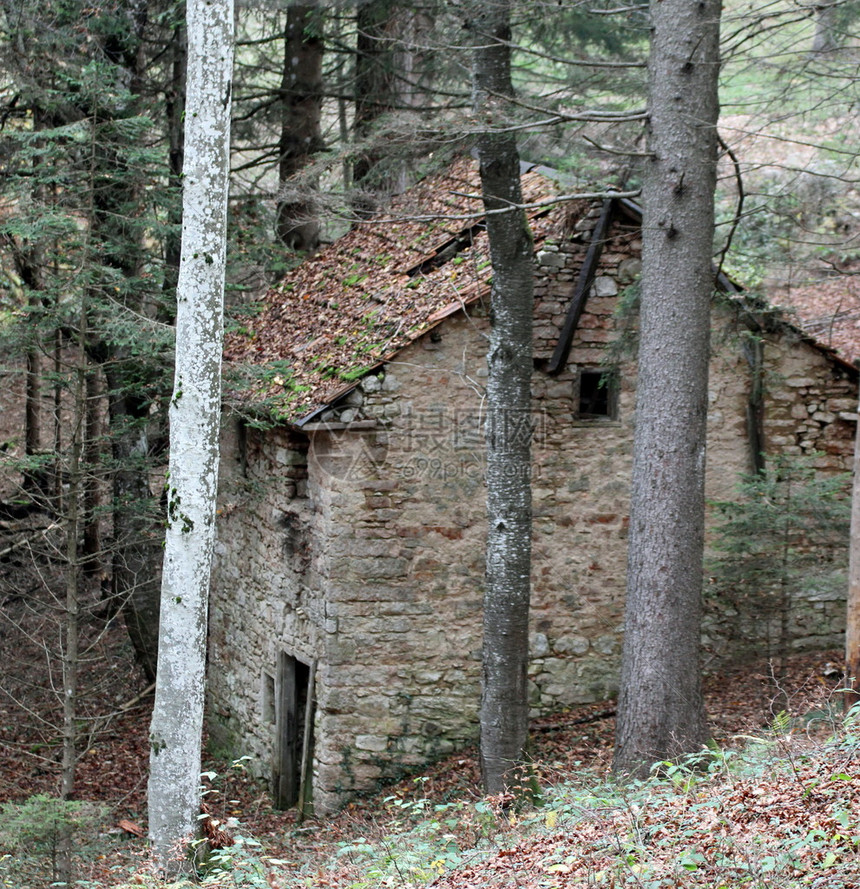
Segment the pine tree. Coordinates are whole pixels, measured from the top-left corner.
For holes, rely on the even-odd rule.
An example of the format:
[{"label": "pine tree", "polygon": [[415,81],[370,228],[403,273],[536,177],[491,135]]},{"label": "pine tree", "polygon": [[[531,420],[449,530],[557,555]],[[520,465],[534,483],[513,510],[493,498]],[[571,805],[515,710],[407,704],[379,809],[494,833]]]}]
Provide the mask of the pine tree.
[{"label": "pine tree", "polygon": [[[121,608],[128,616],[131,602],[157,574],[159,549],[152,547],[158,512],[148,486],[153,460],[141,442],[157,414],[171,331],[157,320],[163,296],[161,263],[148,246],[163,236],[167,200],[162,187],[165,158],[155,125],[141,97],[139,54],[143,38],[123,7],[98,8],[72,3],[62,7],[43,3],[3,10],[13,38],[3,46],[4,64],[19,92],[9,107],[1,136],[4,204],[14,209],[0,219],[0,243],[20,273],[18,324],[3,324],[6,353],[26,354],[28,402],[24,452],[7,454],[6,468],[20,472],[24,510],[47,518],[45,533],[36,534],[18,568],[33,580],[33,605],[61,630],[45,636],[46,653],[62,662],[63,681],[57,733],[63,737],[62,794],[72,795],[82,726],[93,726],[94,714],[81,715],[88,690],[78,684],[78,661],[96,657],[105,622]],[[130,477],[138,481],[131,491],[124,481]],[[122,406],[135,402],[135,414]],[[113,574],[113,594],[106,580]]]},{"label": "pine tree", "polygon": [[844,579],[839,568],[846,554],[850,506],[847,496],[848,480],[843,474],[823,478],[812,465],[816,455],[797,457],[781,455],[768,458],[761,472],[744,477],[738,488],[740,498],[735,501],[722,501],[711,504],[719,521],[714,529],[714,555],[709,561],[708,593],[720,608],[729,607],[737,613],[738,633],[748,630],[753,638],[765,641],[765,654],[783,659],[789,654],[794,600],[808,589],[842,586]]},{"label": "pine tree", "polygon": [[720,3],[712,0],[693,5],[683,0],[655,0],[651,5],[652,39],[649,66],[649,157],[645,163],[643,190],[644,210],[639,353],[625,624],[614,768],[615,772],[646,774],[652,762],[695,751],[707,737],[699,665],[704,524],[704,484],[711,297],[714,289],[713,246],[717,140]]}]

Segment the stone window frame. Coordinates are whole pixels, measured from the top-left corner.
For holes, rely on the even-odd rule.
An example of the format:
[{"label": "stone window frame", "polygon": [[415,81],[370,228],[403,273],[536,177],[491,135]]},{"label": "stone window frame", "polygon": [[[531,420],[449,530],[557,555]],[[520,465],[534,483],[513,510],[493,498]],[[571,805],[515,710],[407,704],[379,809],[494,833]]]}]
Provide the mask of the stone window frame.
[{"label": "stone window frame", "polygon": [[[619,387],[619,375],[617,369],[598,366],[580,367],[574,380],[574,391],[575,419],[590,423],[595,422],[614,422],[618,420]],[[583,410],[583,379],[588,379],[588,390],[591,394],[601,388],[605,389],[606,399],[600,399],[600,411]]]}]

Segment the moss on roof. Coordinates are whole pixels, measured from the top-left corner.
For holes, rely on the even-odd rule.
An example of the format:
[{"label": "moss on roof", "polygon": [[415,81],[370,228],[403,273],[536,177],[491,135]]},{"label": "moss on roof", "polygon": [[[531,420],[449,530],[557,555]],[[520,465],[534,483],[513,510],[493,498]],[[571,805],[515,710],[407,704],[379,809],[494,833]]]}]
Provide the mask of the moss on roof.
[{"label": "moss on roof", "polygon": [[[229,334],[224,347],[229,376],[243,384],[231,386],[230,400],[263,410],[275,419],[294,423],[338,397],[359,379],[448,316],[488,294],[491,274],[487,237],[482,222],[482,203],[472,197],[481,193],[476,162],[462,157],[446,170],[428,178],[392,201],[391,205],[294,269],[266,297],[241,329]],[[522,178],[525,203],[534,203],[552,196],[554,183],[537,172],[528,172]],[[548,229],[547,211],[531,214],[536,242],[542,240]]]}]

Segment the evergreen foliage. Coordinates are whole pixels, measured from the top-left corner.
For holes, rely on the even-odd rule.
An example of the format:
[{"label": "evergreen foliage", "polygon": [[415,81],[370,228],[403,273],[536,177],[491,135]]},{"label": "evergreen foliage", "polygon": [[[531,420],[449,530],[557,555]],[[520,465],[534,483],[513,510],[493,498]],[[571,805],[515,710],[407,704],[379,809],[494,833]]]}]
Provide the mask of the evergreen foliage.
[{"label": "evergreen foliage", "polygon": [[[123,611],[144,666],[157,626],[157,613],[138,606],[158,573],[157,504],[149,484],[165,410],[172,331],[165,253],[176,228],[161,109],[153,97],[160,69],[147,63],[143,18],[123,3],[100,6],[73,2],[4,8],[2,60],[13,94],[0,127],[0,245],[7,269],[0,298],[8,309],[0,343],[13,372],[26,355],[27,411],[26,446],[7,453],[9,473],[20,472],[20,500],[31,514],[47,514],[57,534],[36,535],[25,552],[34,608],[58,629],[49,638],[61,640],[49,654],[63,662],[63,796],[72,793],[78,730],[76,715],[88,690],[79,686],[77,658],[92,656],[96,641],[80,648],[84,624]],[[160,25],[154,25],[148,36],[161,35]],[[23,662],[9,669],[27,671]]]},{"label": "evergreen foliage", "polygon": [[12,886],[6,875],[16,878],[18,886],[35,885],[43,881],[56,881],[58,877],[58,858],[63,838],[71,833],[82,852],[86,845],[83,835],[91,832],[107,816],[107,807],[89,802],[65,800],[39,793],[20,803],[7,803],[0,806],[0,846],[15,857],[0,856],[0,878],[3,886]]},{"label": "evergreen foliage", "polygon": [[712,502],[711,506],[719,518],[714,535],[706,597],[717,600],[718,607],[731,609],[738,614],[738,633],[753,631],[753,636],[767,640],[767,655],[786,655],[794,597],[813,592],[830,599],[845,587],[850,509],[848,474],[823,476],[815,471],[815,455],[802,457],[780,455],[769,457],[762,473],[744,476],[738,487],[740,500]]}]

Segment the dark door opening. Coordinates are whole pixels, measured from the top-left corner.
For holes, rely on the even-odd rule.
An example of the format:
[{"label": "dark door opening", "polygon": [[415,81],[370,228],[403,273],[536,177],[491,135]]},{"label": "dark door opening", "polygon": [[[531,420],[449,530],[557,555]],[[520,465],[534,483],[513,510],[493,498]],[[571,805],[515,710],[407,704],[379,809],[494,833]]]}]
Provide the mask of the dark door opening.
[{"label": "dark door opening", "polygon": [[305,810],[305,805],[310,799],[310,770],[312,763],[313,686],[315,670],[309,665],[282,651],[279,658],[276,686],[276,731],[272,791],[275,809],[287,809],[298,805],[301,812]]}]

